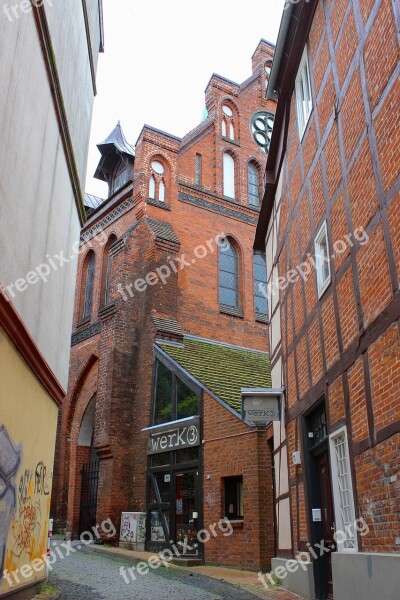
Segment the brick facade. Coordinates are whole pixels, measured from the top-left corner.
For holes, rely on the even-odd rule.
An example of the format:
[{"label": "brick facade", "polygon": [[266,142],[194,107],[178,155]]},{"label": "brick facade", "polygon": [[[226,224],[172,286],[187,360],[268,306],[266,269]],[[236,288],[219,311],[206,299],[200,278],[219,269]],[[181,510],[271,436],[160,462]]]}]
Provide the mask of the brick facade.
[{"label": "brick facade", "polygon": [[[267,156],[254,141],[250,128],[250,118],[258,111],[274,111],[274,103],[265,99],[266,73],[263,65],[273,57],[273,47],[262,40],[253,57],[253,75],[240,85],[213,74],[206,90],[207,119],[182,139],[145,125],[136,143],[132,180],[91,213],[82,234],[83,241],[79,259],[68,395],[59,419],[59,434],[56,455],[52,511],[56,524],[76,536],[79,532],[79,471],[82,460],[77,443],[83,417],[91,399],[96,394],[93,445],[100,460],[100,472],[96,518],[98,522],[109,517],[118,525],[122,510],[146,511],[147,461],[147,433],[141,430],[150,425],[155,338],[181,340],[181,332],[225,343],[268,351],[268,326],[255,315],[252,246],[259,210],[249,204],[247,171],[250,159],[258,165],[260,186]],[[272,503],[265,499],[271,496],[271,456],[264,431],[242,437],[239,465],[245,480],[247,516],[242,530],[235,530],[233,544],[229,540],[221,553],[211,542],[205,560],[254,568],[267,565],[273,553]],[[239,258],[239,290],[241,314],[227,314],[220,309],[217,235],[222,232],[235,240]],[[231,430],[238,434],[247,427],[219,405],[212,408],[213,399],[205,398],[207,436],[212,418],[218,419],[225,434]],[[91,250],[96,255],[92,310],[89,318],[82,320],[88,259]],[[223,151],[229,151],[235,162],[235,200],[223,196]],[[157,191],[161,178],[152,172],[151,163],[156,160],[162,164],[164,171],[165,198],[161,201],[150,192],[150,177],[155,177]],[[103,251],[111,235],[116,237],[110,248],[111,262],[111,301],[104,306],[104,284],[107,266]],[[223,103],[230,107],[233,115],[234,141],[222,136]],[[221,480],[223,468],[214,463],[206,445],[204,469]],[[234,438],[220,448],[226,464],[238,450]],[[164,330],[156,319],[167,319],[176,324],[177,332]],[[213,514],[205,502],[204,521],[222,518],[219,509]],[[243,458],[252,456],[253,450],[259,458],[251,469]],[[196,157],[201,154],[201,181],[196,176]],[[154,282],[157,273],[168,273],[164,281]]]},{"label": "brick facade", "polygon": [[[292,556],[308,549],[305,542],[314,543],[321,532],[312,520],[311,508],[322,505],[315,482],[318,476],[310,466],[318,455],[317,450],[310,459],[311,412],[323,401],[327,417],[325,443],[332,467],[336,459],[328,438],[345,426],[348,442],[355,517],[364,519],[370,530],[368,535],[358,535],[357,552],[399,552],[400,529],[398,464],[400,420],[398,391],[400,367],[399,319],[400,315],[398,240],[400,224],[398,211],[399,177],[399,5],[389,0],[321,0],[289,10],[305,20],[292,39],[282,39],[292,71],[289,75],[283,70],[272,72],[282,93],[278,102],[277,115],[285,113],[289,119],[287,139],[282,128],[272,140],[272,149],[284,138],[286,142],[280,174],[281,193],[268,192],[264,199],[265,211],[269,203],[281,211],[273,268],[283,277],[315,254],[314,242],[321,226],[326,222],[330,271],[329,285],[318,296],[316,268],[305,278],[299,277],[280,292],[281,346],[271,349],[272,364],[282,359],[282,376],[286,391],[287,447],[291,509]],[[312,101],[312,108],[303,136],[299,135],[296,101],[294,61],[300,61],[304,43],[307,51]],[[315,577],[317,598],[324,597],[329,590]],[[303,467],[292,466],[292,453],[300,450]],[[272,211],[269,224],[259,225],[259,231],[272,237],[267,227],[274,228]],[[299,503],[305,483],[306,515]],[[267,166],[267,177],[275,171],[272,164]],[[314,574],[320,568],[314,560]],[[304,22],[310,23],[309,34]]]}]

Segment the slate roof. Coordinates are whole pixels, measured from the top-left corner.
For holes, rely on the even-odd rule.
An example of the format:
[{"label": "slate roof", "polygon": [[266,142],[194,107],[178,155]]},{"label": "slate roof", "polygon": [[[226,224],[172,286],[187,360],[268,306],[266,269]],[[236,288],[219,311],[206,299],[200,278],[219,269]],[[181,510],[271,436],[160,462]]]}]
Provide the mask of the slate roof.
[{"label": "slate roof", "polygon": [[133,146],[127,142],[120,123],[119,121],[114,129],[107,138],[101,143],[97,145],[98,148],[102,154],[108,152],[111,147],[114,147],[122,153],[130,155],[134,157],[135,155],[135,150]]},{"label": "slate roof", "polygon": [[84,198],[84,204],[86,208],[93,209],[93,210],[99,207],[105,200],[101,198],[91,194],[85,193]]},{"label": "slate roof", "polygon": [[170,357],[174,360],[193,376],[196,380],[238,413],[241,414],[241,388],[264,388],[272,386],[270,361],[267,353],[260,352],[232,346],[192,337],[184,337],[184,345],[171,345],[158,339],[157,345]]},{"label": "slate roof", "polygon": [[170,223],[154,218],[146,217],[145,220],[148,224],[150,228],[153,232],[156,238],[168,241],[179,244],[180,242],[173,229]]}]

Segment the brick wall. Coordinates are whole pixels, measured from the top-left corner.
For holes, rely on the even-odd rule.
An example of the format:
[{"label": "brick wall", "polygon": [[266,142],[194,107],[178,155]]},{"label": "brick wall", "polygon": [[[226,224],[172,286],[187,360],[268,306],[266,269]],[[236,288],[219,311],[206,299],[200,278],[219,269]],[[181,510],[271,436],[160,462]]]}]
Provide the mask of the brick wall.
[{"label": "brick wall", "polygon": [[[373,532],[361,540],[362,550],[399,551],[394,539],[400,535],[400,512],[394,501],[398,483],[389,483],[390,475],[398,472],[400,415],[398,406],[400,361],[399,330],[400,305],[399,284],[399,142],[399,70],[399,41],[394,12],[396,4],[388,0],[335,0],[330,2],[319,0],[307,45],[313,98],[313,109],[303,137],[299,141],[294,94],[292,100],[287,150],[283,170],[282,208],[278,243],[283,249],[279,264],[280,275],[284,276],[314,251],[314,238],[323,221],[327,222],[331,272],[331,283],[320,299],[317,295],[316,275],[313,270],[305,283],[301,278],[281,293],[283,331],[282,335],[285,381],[287,390],[289,455],[301,445],[301,438],[294,433],[302,428],[302,417],[324,394],[327,402],[328,432],[346,423],[352,457],[356,514],[364,517]],[[302,545],[306,521],[302,501],[302,478],[293,466],[290,471],[292,495],[292,527],[295,549]],[[367,243],[356,243],[354,233],[357,228],[365,228]]]}]

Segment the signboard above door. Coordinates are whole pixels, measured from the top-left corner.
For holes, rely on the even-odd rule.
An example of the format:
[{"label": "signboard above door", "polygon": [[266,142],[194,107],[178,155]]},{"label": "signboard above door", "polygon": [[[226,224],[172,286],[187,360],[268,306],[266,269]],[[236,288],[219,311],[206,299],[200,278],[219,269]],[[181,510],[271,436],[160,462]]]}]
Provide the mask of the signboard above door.
[{"label": "signboard above door", "polygon": [[244,388],[241,390],[242,398],[242,420],[258,425],[266,425],[271,422],[281,420],[281,404],[283,397],[283,389],[279,388]]},{"label": "signboard above door", "polygon": [[201,442],[200,431],[200,417],[189,417],[191,418],[176,421],[165,424],[147,428],[142,431],[149,431],[148,447],[147,454],[152,455],[186,448],[199,446]]}]

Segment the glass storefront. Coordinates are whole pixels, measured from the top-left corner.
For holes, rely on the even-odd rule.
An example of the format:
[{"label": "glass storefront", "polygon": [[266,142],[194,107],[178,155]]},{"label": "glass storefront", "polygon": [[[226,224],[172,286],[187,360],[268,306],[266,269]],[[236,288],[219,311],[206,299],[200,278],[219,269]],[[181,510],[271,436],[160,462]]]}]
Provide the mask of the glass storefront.
[{"label": "glass storefront", "polygon": [[200,473],[201,457],[200,406],[201,390],[156,358],[153,398],[152,424],[149,428],[148,469],[148,523],[146,548],[151,551],[159,551],[168,547],[176,554],[176,550],[187,555],[198,556],[197,533],[201,528],[201,480]]}]

